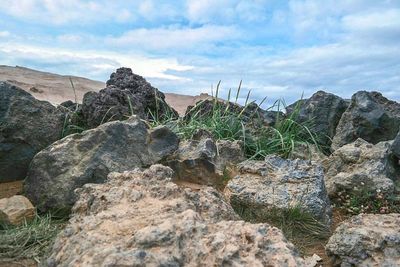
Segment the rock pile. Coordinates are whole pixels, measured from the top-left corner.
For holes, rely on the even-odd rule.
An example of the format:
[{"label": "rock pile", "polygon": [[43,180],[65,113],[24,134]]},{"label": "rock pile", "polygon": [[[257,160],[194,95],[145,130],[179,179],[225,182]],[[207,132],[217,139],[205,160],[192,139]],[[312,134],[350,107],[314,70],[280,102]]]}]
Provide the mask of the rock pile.
[{"label": "rock pile", "polygon": [[166,127],[162,127],[149,130],[146,124],[138,118],[133,116],[129,120],[110,122],[82,133],[68,136],[54,143],[36,155],[31,163],[25,183],[25,193],[40,211],[57,210],[69,210],[74,203],[75,199],[74,189],[78,188],[87,183],[101,183],[105,181],[108,174],[113,171],[122,171],[129,170],[139,167],[147,167],[159,161],[173,152],[178,148],[179,138]]},{"label": "rock pile", "polygon": [[[148,121],[161,116],[177,117],[177,113],[164,102],[164,94],[127,68],[121,68],[111,75],[106,88],[97,93],[86,93],[81,106],[68,100],[56,108],[49,103],[36,100],[28,93],[6,82],[0,82],[0,182],[25,179],[23,196],[0,199],[0,222],[17,225],[35,216],[34,204],[40,212],[72,212],[69,223],[58,236],[47,262],[48,266],[302,266],[315,265],[321,259],[317,254],[305,261],[280,230],[265,223],[276,211],[283,212],[299,207],[302,215],[311,215],[312,222],[326,230],[332,225],[332,211],[330,198],[345,205],[348,199],[336,198],[343,192],[355,196],[360,192],[383,192],[379,197],[399,195],[400,167],[400,104],[387,99],[377,92],[359,91],[348,101],[329,93],[319,91],[310,97],[287,107],[286,114],[276,111],[266,111],[252,103],[244,108],[236,104],[219,101],[206,100],[197,106],[189,108],[183,120],[169,122],[168,126],[151,127]],[[400,266],[400,214],[357,215],[339,225],[325,248],[337,266]],[[289,127],[297,122],[320,134],[320,144],[293,141],[288,159],[271,154],[262,160],[246,160],[245,155],[254,149],[247,140],[255,141],[254,146],[260,146],[252,132],[279,131],[277,117],[290,119]],[[193,116],[212,117],[223,110],[238,115],[245,123],[242,141],[218,140],[210,132],[200,129],[188,140],[181,140],[174,131]],[[90,129],[61,138],[61,134],[65,135],[66,124],[81,124]],[[377,209],[386,214],[389,209]],[[320,231],[308,231],[319,235]],[[300,225],[309,223],[295,221]]]}]

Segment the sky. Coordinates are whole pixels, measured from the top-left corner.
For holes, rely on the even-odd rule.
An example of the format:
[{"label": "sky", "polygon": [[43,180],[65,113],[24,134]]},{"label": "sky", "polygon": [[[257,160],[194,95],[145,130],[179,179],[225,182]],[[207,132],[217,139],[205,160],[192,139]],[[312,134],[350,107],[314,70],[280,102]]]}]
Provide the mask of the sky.
[{"label": "sky", "polygon": [[141,1],[101,0],[0,0],[0,65],[17,65],[60,74],[81,76],[105,82],[115,69],[122,66],[129,67],[136,73],[143,76],[162,91],[193,95],[211,91],[221,79],[220,95],[226,96],[230,88],[234,91],[243,79],[242,98],[251,89],[251,99],[260,100],[265,97],[272,101],[283,97],[288,104],[303,96],[308,97],[318,90],[324,90],[348,98],[358,90],[380,91],[388,98],[400,101],[400,0],[248,0],[185,0],[177,1],[145,0]]}]

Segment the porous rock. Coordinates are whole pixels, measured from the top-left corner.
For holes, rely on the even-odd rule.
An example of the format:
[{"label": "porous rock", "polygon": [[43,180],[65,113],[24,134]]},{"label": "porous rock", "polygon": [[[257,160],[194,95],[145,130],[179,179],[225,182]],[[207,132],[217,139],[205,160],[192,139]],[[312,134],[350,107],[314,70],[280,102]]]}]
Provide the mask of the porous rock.
[{"label": "porous rock", "polygon": [[25,197],[21,195],[16,195],[9,198],[0,199],[0,223],[5,224],[18,225],[26,221],[30,221],[35,215],[35,209],[31,202]]},{"label": "porous rock", "polygon": [[50,209],[64,210],[68,211],[75,201],[74,189],[78,188],[87,183],[100,183],[104,182],[108,174],[113,171],[124,171],[136,168],[149,166],[161,160],[172,153],[178,148],[179,138],[167,128],[161,127],[149,130],[144,122],[134,116],[126,121],[117,121],[104,124],[94,129],[88,130],[80,134],[74,134],[56,142],[36,155],[31,164],[25,183],[25,191],[30,200],[42,211],[46,211]]},{"label": "porous rock", "polygon": [[89,184],[78,190],[79,198],[74,207],[72,217],[63,232],[57,237],[50,257],[47,262],[49,266],[250,266],[304,266],[304,261],[299,257],[292,244],[287,241],[280,230],[265,224],[252,224],[237,220],[237,216],[216,190],[210,187],[204,187],[197,191],[187,188],[180,187],[171,182],[172,170],[161,165],[154,165],[143,172],[136,170],[129,172],[109,174],[107,183],[99,185]]},{"label": "porous rock", "polygon": [[243,212],[248,211],[256,216],[262,216],[272,209],[284,210],[291,208],[299,207],[306,211],[325,224],[329,225],[331,221],[331,211],[330,202],[325,187],[323,170],[321,166],[311,162],[299,159],[293,160],[284,159],[277,156],[269,156],[263,161],[248,160],[243,162],[238,165],[238,170],[239,174],[229,181],[224,192],[226,197],[235,210]]},{"label": "porous rock", "polygon": [[176,180],[192,183],[219,187],[223,186],[224,180],[224,172],[228,168],[244,160],[245,159],[242,144],[238,141],[232,141],[220,140],[216,142],[214,140],[211,133],[204,130],[198,130],[190,140],[182,141],[179,145],[179,149],[164,163],[174,170],[174,175]]},{"label": "porous rock", "polygon": [[335,266],[341,266],[345,267],[356,266],[400,266],[400,214],[391,213],[393,214],[361,214],[353,217],[341,223],[330,238],[326,246],[326,251],[328,255],[332,257]]},{"label": "porous rock", "polygon": [[61,138],[63,127],[64,117],[64,113],[58,110],[48,102],[36,100],[32,95],[22,89],[7,82],[0,82],[0,182],[10,182],[24,179],[31,161],[35,154],[57,140]]},{"label": "porous rock", "polygon": [[381,142],[375,145],[369,143],[361,138],[357,140],[338,149],[327,159],[323,163],[325,171],[325,181],[327,189],[329,195],[333,197],[341,192],[345,192],[349,193],[357,191],[364,191],[375,192],[380,189],[384,194],[393,191],[394,187],[393,181],[395,178],[396,169],[393,160],[390,156],[391,141]]},{"label": "porous rock", "polygon": [[165,115],[170,113],[172,117],[177,117],[177,112],[166,104],[165,99],[165,95],[156,88],[152,87],[144,78],[138,75],[134,74],[130,68],[120,68],[110,75],[110,79],[106,82],[107,87],[97,92],[89,92],[84,95],[82,105],[82,113],[87,125],[91,128],[95,127],[103,123],[116,120],[122,120],[126,119],[133,114],[138,116],[143,119],[160,119]]},{"label": "porous rock", "polygon": [[361,138],[373,144],[383,141],[393,140],[398,132],[400,125],[400,103],[385,98],[381,93],[373,92],[359,91],[353,95],[349,106],[342,116],[337,127],[335,135],[332,142],[332,148],[335,150],[346,144],[348,144],[354,141],[358,138]]}]

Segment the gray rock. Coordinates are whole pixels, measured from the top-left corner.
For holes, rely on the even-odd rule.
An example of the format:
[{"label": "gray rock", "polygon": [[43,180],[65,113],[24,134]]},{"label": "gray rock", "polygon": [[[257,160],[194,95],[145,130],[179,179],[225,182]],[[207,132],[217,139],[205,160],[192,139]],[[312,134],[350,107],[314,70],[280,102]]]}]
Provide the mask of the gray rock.
[{"label": "gray rock", "polygon": [[399,132],[394,140],[392,145],[391,147],[391,151],[395,157],[399,160],[400,160],[400,130]]},{"label": "gray rock", "polygon": [[94,129],[78,134],[71,135],[53,144],[36,155],[31,163],[25,183],[25,192],[28,197],[42,212],[50,209],[69,210],[75,200],[74,190],[88,183],[103,183],[110,172],[130,170],[139,167],[149,166],[163,159],[177,149],[179,140],[176,135],[166,128],[157,128],[149,131],[146,124],[134,116],[125,122],[112,122],[104,124]]},{"label": "gray rock", "polygon": [[372,92],[360,91],[353,95],[350,105],[343,115],[336,129],[336,134],[333,139],[332,145],[333,151],[344,145],[352,142],[359,138],[363,139],[370,143],[375,144],[381,141],[393,140],[398,132],[400,125],[400,104],[394,101],[389,100],[377,92]]},{"label": "gray rock", "polygon": [[118,68],[115,73],[111,74],[110,78],[107,82],[107,87],[98,92],[89,92],[84,95],[82,106],[82,113],[88,127],[92,128],[106,122],[117,120],[124,120],[134,114],[143,119],[149,120],[153,119],[152,116],[156,116],[160,119],[169,113],[176,117],[178,113],[166,104],[164,94],[155,88],[142,77],[133,73],[130,68]]},{"label": "gray rock", "polygon": [[64,120],[64,113],[58,110],[48,102],[36,100],[33,96],[22,89],[6,82],[0,82],[0,183],[19,180],[24,180],[30,163],[35,154],[57,140],[61,138]]},{"label": "gray rock", "polygon": [[194,116],[204,118],[211,117],[215,111],[216,107],[223,112],[227,112],[227,114],[233,114],[236,116],[240,115],[243,122],[253,125],[255,127],[259,127],[268,125],[273,126],[276,122],[278,116],[282,117],[285,115],[281,112],[275,111],[267,111],[260,108],[257,104],[253,103],[248,104],[246,108],[238,104],[230,102],[224,101],[218,101],[207,99],[196,102],[196,106],[188,106],[183,119],[186,120],[190,120]]},{"label": "gray rock", "polygon": [[275,156],[269,156],[263,161],[258,161],[250,160],[243,162],[238,165],[239,174],[229,181],[224,191],[225,195],[235,210],[248,210],[256,216],[261,216],[268,213],[270,209],[286,209],[296,207],[300,207],[314,216],[315,218],[328,225],[331,221],[331,211],[330,202],[325,187],[323,170],[319,165],[303,160],[288,160]]},{"label": "gray rock", "polygon": [[[349,104],[343,99],[333,94],[322,91],[318,91],[308,99],[298,101],[286,108],[287,112],[290,116],[295,111],[299,113],[295,117],[298,122],[303,123],[310,123],[311,128],[319,135],[320,141],[323,145],[329,147],[331,143],[331,139],[335,136],[337,126],[343,113],[345,112]],[[295,110],[296,106],[300,110]]]},{"label": "gray rock", "polygon": [[237,141],[221,141],[215,142],[210,133],[204,130],[200,130],[194,134],[192,139],[183,141],[179,144],[179,148],[176,153],[166,160],[165,164],[174,170],[175,178],[177,180],[192,183],[213,186],[219,188],[224,185],[224,172],[228,166],[229,167],[244,160],[244,154],[241,143]]},{"label": "gray rock", "polygon": [[381,266],[385,267],[400,266],[400,214],[391,213],[393,214],[363,214],[355,216],[346,221],[342,222],[335,231],[329,240],[326,246],[326,252],[334,261],[335,266],[349,267],[352,266]]},{"label": "gray rock", "polygon": [[381,142],[375,145],[369,143],[362,139],[358,139],[354,142],[344,146],[335,151],[323,164],[325,171],[325,181],[328,193],[332,198],[341,192],[345,192],[350,193],[356,191],[364,190],[374,192],[378,189],[385,193],[392,192],[394,188],[393,180],[396,172],[393,162],[390,156],[390,151],[391,141]]},{"label": "gray rock", "polygon": [[65,229],[57,238],[48,261],[49,266],[189,266],[305,266],[304,261],[295,250],[292,244],[287,241],[280,230],[267,224],[252,224],[241,221],[216,189],[205,187],[195,190],[178,186],[172,182],[172,169],[159,165],[154,165],[143,172],[137,170],[129,172],[109,174],[107,183],[99,185],[89,184],[78,190],[79,198],[73,209],[72,217]]}]

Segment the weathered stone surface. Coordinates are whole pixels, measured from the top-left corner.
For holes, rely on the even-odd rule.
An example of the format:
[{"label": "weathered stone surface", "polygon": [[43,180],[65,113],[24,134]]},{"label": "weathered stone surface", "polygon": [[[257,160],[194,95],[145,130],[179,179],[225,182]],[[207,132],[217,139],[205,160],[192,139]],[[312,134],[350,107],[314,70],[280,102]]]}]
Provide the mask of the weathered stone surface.
[{"label": "weathered stone surface", "polygon": [[263,161],[258,161],[250,160],[243,162],[238,165],[239,174],[229,181],[225,189],[225,195],[235,210],[246,209],[250,210],[255,214],[265,214],[271,209],[286,209],[292,207],[301,207],[323,223],[330,224],[331,220],[331,209],[330,204],[325,187],[323,170],[319,165],[303,160],[288,160],[275,156],[269,156]]},{"label": "weathered stone surface", "polygon": [[310,160],[316,162],[320,162],[324,161],[327,157],[324,153],[323,155],[322,149],[317,147],[313,144],[304,143],[304,144],[298,143],[294,148],[289,156],[290,159],[297,159]]},{"label": "weathered stone surface", "polygon": [[363,190],[374,192],[378,189],[385,193],[392,191],[394,187],[393,182],[395,171],[393,161],[390,156],[390,151],[391,141],[381,142],[375,145],[369,143],[362,139],[358,139],[354,142],[344,146],[335,151],[323,164],[325,171],[325,181],[328,193],[332,197],[341,192],[346,192],[351,193],[352,191]]},{"label": "weathered stone surface", "polygon": [[182,181],[198,184],[207,185],[218,187],[222,186],[224,182],[224,172],[225,168],[244,160],[244,154],[241,143],[237,141],[234,142],[230,141],[214,141],[209,132],[202,130],[200,130],[194,134],[191,140],[182,141],[179,145],[179,148],[173,156],[164,163],[173,169],[175,174],[175,179]]},{"label": "weathered stone surface", "polygon": [[128,120],[121,122],[117,121],[104,124],[94,129],[78,134],[71,135],[53,144],[36,155],[31,164],[25,183],[26,194],[37,207],[43,211],[50,209],[69,209],[75,201],[74,189],[78,188],[87,183],[100,183],[104,182],[109,172],[130,170],[139,167],[150,166],[177,150],[179,140],[176,135],[166,128],[162,127],[148,130],[147,125],[136,117],[132,117]]},{"label": "weathered stone surface", "polygon": [[108,182],[100,185],[88,184],[79,190],[79,199],[74,206],[72,217],[65,229],[57,238],[48,261],[48,266],[249,266],[304,266],[304,262],[295,251],[293,245],[286,240],[280,230],[265,224],[252,224],[241,221],[235,221],[238,217],[217,191],[210,187],[204,187],[198,190],[180,187],[171,182],[172,170],[160,165],[155,165],[143,172],[137,170],[123,173],[111,173],[108,178]]},{"label": "weathered stone surface", "polygon": [[118,68],[116,72],[111,74],[110,78],[107,82],[107,87],[98,92],[89,92],[84,95],[82,106],[82,113],[88,126],[92,128],[106,122],[117,120],[123,120],[134,114],[143,119],[152,119],[150,112],[155,116],[160,118],[168,113],[172,113],[174,117],[178,114],[166,104],[164,94],[155,88],[142,77],[133,73],[130,68]]},{"label": "weathered stone surface", "polygon": [[333,94],[322,91],[318,91],[309,98],[293,104],[288,106],[286,109],[288,114],[291,114],[298,108],[296,120],[301,123],[310,123],[311,128],[319,135],[320,142],[326,146],[330,146],[331,140],[335,135],[337,126],[343,113],[344,113],[349,104],[343,99]]},{"label": "weathered stone surface", "polygon": [[215,111],[216,107],[223,112],[239,115],[239,114],[244,122],[253,124],[256,128],[256,126],[275,125],[277,116],[283,117],[285,115],[281,112],[275,111],[268,111],[261,109],[256,103],[251,103],[245,108],[241,105],[230,102],[222,101],[220,100],[216,102],[215,100],[206,99],[196,103],[196,106],[188,106],[183,119],[188,120],[193,116],[206,118],[207,117],[211,117]]},{"label": "weathered stone surface", "polygon": [[400,266],[400,214],[381,214],[377,215],[371,214],[363,214],[355,216],[346,221],[342,222],[335,231],[329,240],[326,249],[327,254],[333,258],[335,265],[339,265],[344,267],[351,266]]},{"label": "weathered stone surface", "polygon": [[341,118],[336,130],[336,134],[333,139],[332,148],[335,150],[346,144],[348,144],[354,141],[358,138],[362,138],[368,142],[375,144],[381,141],[393,140],[398,132],[400,125],[400,104],[394,101],[389,100],[377,92],[372,92],[360,91],[353,95],[350,105]]},{"label": "weathered stone surface", "polygon": [[398,160],[400,161],[400,130],[396,137],[391,147],[391,151]]},{"label": "weathered stone surface", "polygon": [[35,215],[35,208],[27,198],[21,195],[16,195],[9,198],[0,199],[0,223],[4,223],[14,225],[18,225],[22,223],[26,220],[27,221],[31,220]]},{"label": "weathered stone surface", "polygon": [[7,82],[0,82],[0,183],[25,179],[29,164],[36,153],[61,138],[64,119],[64,114],[49,103],[45,101],[41,101],[37,100],[31,95],[20,88],[12,85]]}]

